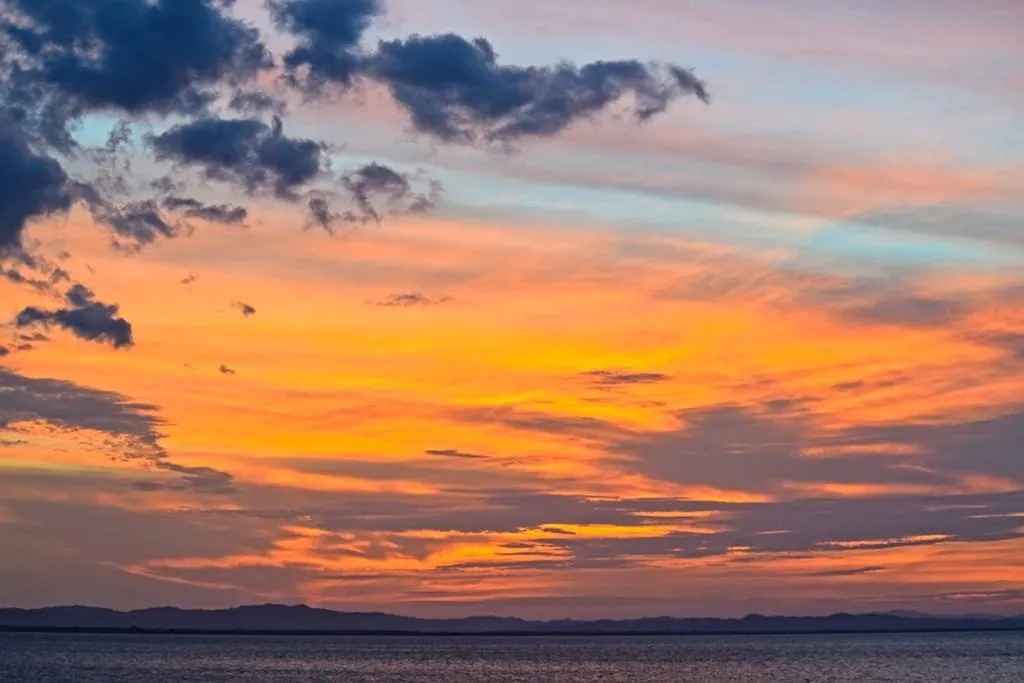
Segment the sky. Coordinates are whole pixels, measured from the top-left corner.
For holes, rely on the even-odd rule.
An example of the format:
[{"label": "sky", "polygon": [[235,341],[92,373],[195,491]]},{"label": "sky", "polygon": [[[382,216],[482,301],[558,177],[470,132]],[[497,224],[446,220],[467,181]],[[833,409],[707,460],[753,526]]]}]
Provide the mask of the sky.
[{"label": "sky", "polygon": [[1024,613],[1024,83],[1024,5],[1014,0],[777,0],[434,0],[0,0],[0,606],[220,607],[269,602],[443,617],[493,613],[534,618],[797,614],[906,609],[942,613]]}]

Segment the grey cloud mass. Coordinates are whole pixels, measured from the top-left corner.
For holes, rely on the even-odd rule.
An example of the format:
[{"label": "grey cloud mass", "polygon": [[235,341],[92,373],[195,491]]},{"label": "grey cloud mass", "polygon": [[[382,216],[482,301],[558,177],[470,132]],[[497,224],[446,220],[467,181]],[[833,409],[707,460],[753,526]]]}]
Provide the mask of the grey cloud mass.
[{"label": "grey cloud mass", "polygon": [[199,493],[232,493],[232,475],[211,468],[183,466],[173,461],[160,443],[163,421],[155,405],[137,402],[121,394],[89,388],[63,380],[27,377],[0,367],[0,431],[17,429],[20,423],[42,422],[63,431],[93,430],[109,436],[108,445],[124,458],[138,462],[159,472],[167,472],[180,476],[180,482],[172,484],[162,481],[152,481],[142,486],[150,490],[187,490]]},{"label": "grey cloud mass", "polygon": [[801,403],[786,400],[754,405],[712,405],[680,412],[678,429],[660,432],[635,432],[595,418],[553,416],[505,407],[459,411],[463,419],[598,443],[610,450],[609,464],[626,472],[642,474],[654,480],[681,485],[743,491],[783,497],[827,496],[837,485],[876,491],[968,492],[970,480],[980,477],[998,484],[996,490],[1024,487],[1024,470],[1015,445],[1024,429],[1024,409],[1020,408],[990,418],[935,424],[924,421],[893,425],[860,425],[841,430],[821,431]]},{"label": "grey cloud mass", "polygon": [[396,102],[408,111],[415,130],[447,142],[470,143],[478,141],[514,142],[523,138],[555,136],[573,124],[599,113],[628,94],[636,98],[632,116],[640,123],[664,112],[672,101],[689,94],[707,102],[709,98],[705,85],[685,69],[670,65],[645,64],[636,60],[596,62],[579,67],[565,62],[556,66],[528,67],[501,64],[491,43],[482,37],[470,41],[453,33],[382,42],[366,62],[366,74],[389,87]]},{"label": "grey cloud mass", "polygon": [[17,328],[22,329],[40,325],[46,328],[54,326],[70,331],[77,337],[89,341],[108,343],[115,348],[131,347],[134,343],[132,326],[128,321],[119,316],[119,306],[96,301],[94,294],[81,284],[76,284],[64,295],[68,306],[63,308],[49,309],[31,306],[25,308],[16,316],[15,323]]},{"label": "grey cloud mass", "polygon": [[417,213],[427,211],[434,207],[442,190],[441,185],[435,181],[431,181],[426,192],[418,193],[413,189],[411,176],[374,162],[351,171],[342,176],[341,184],[348,192],[352,202],[359,211],[355,218],[362,223],[371,220],[380,224],[382,218],[382,210],[375,205],[375,201],[382,201],[392,213]]},{"label": "grey cloud mass", "polygon": [[582,376],[594,384],[601,386],[611,386],[653,384],[666,381],[670,378],[662,373],[634,372],[623,370],[595,370],[583,373]]},{"label": "grey cloud mass", "polygon": [[171,196],[162,200],[163,207],[171,211],[175,211],[186,217],[199,219],[211,222],[231,225],[244,223],[248,216],[248,210],[242,206],[223,204],[207,204],[193,198],[187,197]]},{"label": "grey cloud mass", "polygon": [[330,83],[349,86],[362,69],[364,57],[359,49],[359,45],[372,20],[384,12],[379,0],[269,0],[268,5],[277,27],[298,37],[298,44],[284,55],[283,62],[292,83],[315,93]]},{"label": "grey cloud mass", "polygon": [[407,111],[416,131],[449,143],[512,142],[525,138],[555,136],[577,122],[594,116],[630,95],[634,101],[633,116],[640,123],[664,112],[673,101],[690,94],[707,103],[710,97],[706,86],[687,69],[674,65],[647,63],[636,60],[600,61],[578,66],[565,62],[552,66],[522,66],[502,64],[492,44],[484,38],[467,39],[455,34],[413,35],[405,39],[382,41],[372,49],[362,46],[363,36],[383,9],[377,0],[271,0],[269,6],[278,28],[295,36],[299,43],[283,57],[290,81],[314,96],[331,84],[347,90],[364,78],[387,87],[398,104]]},{"label": "grey cloud mass", "polygon": [[0,256],[6,251],[22,246],[22,234],[27,223],[32,219],[67,211],[72,203],[67,185],[68,177],[57,161],[33,149],[25,137],[0,111]]},{"label": "grey cloud mass", "polygon": [[83,109],[118,109],[128,113],[194,113],[214,96],[209,90],[221,83],[243,83],[271,65],[271,59],[255,28],[229,16],[224,9],[233,3],[209,0],[4,0],[1,6],[8,12],[0,27],[10,43],[18,46],[28,77],[62,94]]},{"label": "grey cloud mass", "polygon": [[130,439],[150,450],[156,449],[163,421],[158,415],[158,407],[151,404],[137,402],[117,393],[84,387],[64,380],[27,377],[0,367],[0,428],[7,428],[16,423],[40,420],[59,428],[68,430],[83,429],[93,430]]},{"label": "grey cloud mass", "polygon": [[151,144],[158,159],[169,160],[182,165],[199,167],[208,179],[235,183],[250,193],[269,191],[284,199],[294,200],[297,190],[322,174],[324,161],[324,145],[311,140],[290,138],[283,133],[283,123],[278,117],[271,126],[257,119],[234,119],[202,118],[176,126],[152,139]]}]

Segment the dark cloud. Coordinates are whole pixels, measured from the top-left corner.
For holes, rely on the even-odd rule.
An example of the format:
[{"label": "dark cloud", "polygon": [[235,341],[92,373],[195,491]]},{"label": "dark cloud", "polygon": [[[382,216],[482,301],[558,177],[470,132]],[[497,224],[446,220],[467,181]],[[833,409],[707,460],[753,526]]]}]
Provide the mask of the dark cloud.
[{"label": "dark cloud", "polygon": [[[442,455],[429,455],[423,452],[423,458],[406,461],[396,468],[393,463],[371,457],[355,458],[348,454],[345,458],[327,461],[305,458],[283,458],[272,463],[308,475],[370,479],[399,486],[406,481],[416,481],[425,485],[452,492],[465,491],[481,492],[508,487],[529,487],[536,481],[530,473],[506,467],[514,462],[507,459],[498,459],[482,451],[473,452],[462,449],[469,454],[488,455],[488,459],[461,458]],[[463,462],[483,465],[487,462],[494,462],[494,467],[446,467],[437,465],[446,460],[451,463]]]},{"label": "dark cloud", "polygon": [[600,419],[582,416],[561,416],[521,409],[515,406],[476,407],[458,410],[458,418],[476,423],[494,423],[517,429],[561,436],[572,439],[579,438],[609,441],[632,434],[621,429],[614,424]]},{"label": "dark cloud", "polygon": [[68,381],[42,378],[31,378],[0,368],[0,428],[5,428],[20,422],[42,421],[61,429],[70,431],[84,429],[102,432],[128,440],[132,449],[137,452],[158,453],[159,428],[165,423],[157,414],[158,408],[151,404],[136,402],[121,394],[84,387]]},{"label": "dark cloud", "polygon": [[[25,284],[38,289],[48,289],[52,287],[71,280],[70,273],[54,261],[47,258],[32,246],[28,248],[21,248],[10,250],[0,259],[0,276],[15,284]],[[66,254],[61,254],[59,259],[67,258]]]},{"label": "dark cloud", "polygon": [[[640,538],[595,538],[549,535],[542,543],[549,549],[563,549],[569,552],[568,566],[629,566],[637,555],[687,558],[728,557],[731,564],[762,560],[771,555],[806,556],[822,553],[833,554],[851,549],[864,550],[964,542],[983,542],[1015,539],[1023,536],[1015,519],[1024,501],[1019,493],[936,497],[913,496],[866,499],[829,499],[740,504],[658,500],[596,502],[597,507],[617,508],[633,520],[626,524],[651,524],[649,513],[689,511],[706,515],[700,533],[667,531],[663,536]],[[871,573],[872,567],[830,574],[834,576]],[[748,549],[745,555],[737,555],[732,551],[739,546]],[[596,518],[595,511],[581,511],[585,517]]]},{"label": "dark cloud", "polygon": [[401,214],[422,213],[432,210],[439,200],[443,189],[439,181],[427,180],[425,191],[417,191],[413,186],[414,176],[396,171],[391,168],[374,162],[344,174],[339,180],[354,208],[335,212],[327,195],[318,192],[308,200],[307,229],[319,228],[333,235],[337,224],[360,225],[372,222],[380,223],[385,212],[389,214]]},{"label": "dark cloud", "polygon": [[243,302],[239,301],[232,302],[232,306],[240,311],[244,317],[250,317],[256,314],[256,309],[252,306]]},{"label": "dark cloud", "polygon": [[[730,564],[767,560],[772,555],[793,558],[825,554],[833,556],[846,551],[948,543],[987,542],[1022,538],[1019,515],[1024,513],[1024,491],[997,494],[897,495],[869,498],[827,498],[749,503],[733,503],[671,498],[624,499],[620,497],[596,498],[521,490],[490,489],[470,491],[445,486],[445,493],[430,497],[353,493],[344,500],[323,496],[323,505],[210,512],[217,516],[230,515],[286,522],[300,519],[318,529],[373,538],[393,532],[428,529],[469,534],[513,533],[531,530],[545,531],[543,539],[520,545],[545,553],[557,552],[567,567],[623,567],[633,565],[638,556],[697,558],[720,557]],[[699,532],[665,530],[664,535],[645,538],[597,538],[588,535],[567,533],[569,525],[674,526],[699,526]],[[747,548],[745,555],[734,552],[737,547]]]},{"label": "dark cloud", "polygon": [[[0,603],[15,604],[24,599],[29,604],[96,604],[127,607],[140,598],[148,604],[191,606],[206,604],[247,604],[270,601],[270,597],[227,588],[209,589],[194,585],[177,585],[126,571],[124,567],[131,567],[162,557],[215,557],[228,553],[254,553],[265,548],[265,529],[241,520],[229,527],[211,528],[186,511],[151,508],[164,506],[110,506],[81,502],[62,496],[60,501],[27,500],[23,495],[4,500],[12,515],[26,524],[0,526],[0,546],[19,549],[16,559],[12,554],[0,567]],[[91,496],[124,498],[123,478],[80,473],[65,491],[89,491]],[[52,473],[20,472],[6,478],[7,490],[64,487],[64,478]],[[40,567],[61,567],[63,571],[40,571]],[[159,475],[169,480],[176,476],[168,474]]]},{"label": "dark cloud", "polygon": [[909,421],[892,425],[863,425],[850,428],[841,434],[834,436],[831,441],[836,445],[857,447],[873,444],[907,444],[924,454],[917,464],[939,472],[974,474],[1003,479],[1017,485],[1024,485],[1024,464],[1020,457],[1020,444],[1024,438],[1024,407],[1018,406],[1002,414],[979,419],[938,423],[927,420]]},{"label": "dark cloud", "polygon": [[51,281],[38,279],[27,276],[20,270],[16,268],[6,268],[0,264],[0,276],[10,282],[17,285],[26,285],[38,291],[47,291],[52,285]]},{"label": "dark cloud", "polygon": [[114,124],[109,131],[103,151],[109,154],[113,154],[130,145],[133,133],[130,121],[122,119]]},{"label": "dark cloud", "polygon": [[90,182],[94,188],[107,194],[126,195],[130,193],[130,179],[132,175],[132,157],[124,152],[131,151],[133,131],[129,120],[120,120],[110,128],[105,145],[85,149],[85,156],[94,163],[93,176]]},{"label": "dark cloud", "polygon": [[80,284],[76,284],[67,293],[65,297],[68,307],[55,309],[44,309],[33,306],[24,308],[16,317],[15,324],[19,329],[40,325],[45,327],[56,326],[72,332],[77,337],[90,341],[108,343],[115,348],[131,347],[134,343],[131,324],[126,320],[118,316],[119,309],[118,305],[106,304],[96,301],[92,291]]},{"label": "dark cloud", "polygon": [[284,134],[281,120],[276,118],[272,127],[256,119],[201,118],[174,127],[150,140],[157,158],[201,168],[208,179],[237,183],[248,192],[271,191],[279,197],[294,201],[298,189],[321,175],[323,170],[325,145],[311,140],[290,138]]},{"label": "dark cloud", "polygon": [[[7,39],[5,31],[10,24],[0,18],[0,44],[4,45],[0,53],[0,113],[6,123],[17,127],[25,138],[39,150],[50,150],[69,155],[80,150],[80,146],[72,134],[72,123],[83,115],[81,108],[61,93],[38,79],[35,73],[26,69],[11,41]],[[5,6],[0,0],[0,11]]]},{"label": "dark cloud", "polygon": [[[317,141],[287,137],[279,117],[271,125],[255,117],[262,112],[285,112],[285,102],[260,88],[256,77],[274,62],[255,27],[231,14],[232,0],[0,0],[0,257],[21,251],[25,226],[33,219],[66,212],[78,201],[112,231],[114,246],[132,252],[152,243],[191,232],[190,218],[231,224],[245,221],[245,207],[200,202],[167,176],[153,184],[157,198],[132,197],[134,125],[173,115],[176,125],[146,140],[156,160],[197,169],[205,179],[236,183],[249,193],[269,193],[291,202],[310,197],[311,183],[328,174],[327,146]],[[274,25],[297,39],[281,63],[291,84],[313,94],[329,83],[346,88],[363,79],[386,85],[420,131],[448,141],[512,141],[523,137],[552,135],[627,98],[638,121],[663,112],[673,99],[688,93],[707,98],[702,86],[687,71],[668,65],[646,65],[633,61],[598,62],[582,66],[519,67],[501,64],[486,40],[468,41],[455,35],[419,36],[360,47],[369,25],[384,11],[378,0],[267,0]],[[330,231],[338,223],[379,222],[384,215],[433,209],[442,191],[440,183],[374,163],[346,172],[338,181],[353,206],[336,212],[328,201],[341,193],[308,198],[309,224]],[[58,325],[84,338],[130,346],[131,326],[117,315],[117,307],[91,300],[83,305],[53,309],[27,307],[18,316],[19,325]],[[124,116],[111,127],[106,142],[92,148],[74,139],[76,127],[90,114]],[[6,268],[3,277],[44,291],[47,280]],[[398,294],[384,306],[426,305],[445,301]],[[90,162],[92,175],[73,178],[67,174]],[[240,111],[250,118],[220,118],[213,112]]]},{"label": "dark cloud", "polygon": [[176,179],[170,175],[164,175],[148,183],[150,188],[162,195],[167,195],[182,192],[187,189],[187,184],[180,180]]},{"label": "dark cloud", "polygon": [[955,485],[960,478],[947,468],[907,467],[907,458],[919,465],[926,464],[919,455],[881,457],[862,448],[834,457],[811,457],[806,452],[814,448],[853,446],[867,447],[875,443],[885,447],[903,441],[848,437],[819,438],[803,415],[780,415],[768,409],[754,406],[723,405],[685,411],[679,415],[681,426],[675,431],[647,434],[627,434],[614,438],[616,450],[628,459],[627,468],[639,471],[655,479],[681,484],[768,493],[783,493],[791,486],[815,486],[837,483],[857,486],[880,485],[938,487]]},{"label": "dark cloud", "polygon": [[426,192],[418,193],[413,190],[410,175],[399,172],[387,166],[374,162],[347,173],[341,179],[341,183],[348,192],[353,203],[359,211],[358,218],[362,223],[371,220],[379,223],[382,217],[381,212],[375,205],[375,200],[384,202],[391,213],[422,213],[434,208],[442,191],[441,185],[436,181],[431,181]]},{"label": "dark cloud", "polygon": [[913,327],[925,327],[944,326],[959,320],[969,313],[971,309],[968,303],[957,299],[924,297],[911,294],[895,294],[878,299],[867,304],[849,307],[842,311],[844,317],[860,322]]},{"label": "dark cloud", "polygon": [[228,375],[233,375],[237,374],[236,371],[226,365],[222,364],[218,369],[221,374]]},{"label": "dark cloud", "polygon": [[593,442],[609,452],[609,466],[677,485],[742,491],[779,497],[823,497],[843,487],[873,496],[898,492],[952,492],[969,490],[976,481],[990,482],[995,488],[1024,486],[1024,473],[1017,446],[1024,431],[1024,408],[984,419],[938,423],[925,420],[891,425],[866,425],[823,431],[802,401],[789,400],[758,405],[714,405],[680,412],[678,428],[659,432],[639,432],[594,418],[561,416],[530,412],[510,406],[458,410],[459,418],[473,422],[501,424],[510,428]]},{"label": "dark cloud", "polygon": [[23,231],[30,220],[69,210],[72,202],[68,189],[68,177],[57,161],[33,150],[28,141],[18,128],[7,121],[0,110],[0,256],[22,245]]},{"label": "dark cloud", "polygon": [[526,67],[500,64],[492,45],[485,39],[468,40],[455,34],[427,36],[414,35],[406,39],[381,42],[374,54],[366,56],[365,74],[388,86],[395,100],[409,112],[415,130],[447,142],[471,143],[477,140],[511,142],[528,137],[547,137],[559,134],[577,121],[588,119],[630,95],[634,103],[632,114],[640,123],[664,112],[672,101],[691,94],[706,102],[709,97],[704,85],[690,71],[671,65],[645,64],[636,60],[595,62],[579,67],[565,62],[556,66]]},{"label": "dark cloud", "polygon": [[248,115],[269,113],[284,117],[287,108],[285,102],[264,92],[253,90],[236,92],[232,97],[228,105],[230,109]]},{"label": "dark cloud", "polygon": [[11,351],[8,347],[4,346],[0,346],[0,358],[4,357],[10,354],[12,352]]},{"label": "dark cloud", "polygon": [[809,576],[824,577],[841,577],[858,576],[879,573],[887,570],[887,567],[882,565],[876,565],[874,566],[867,566],[829,570],[823,570],[810,573]]},{"label": "dark cloud", "polygon": [[876,378],[856,380],[838,383],[832,386],[835,391],[846,393],[867,390],[888,389],[905,385],[912,381],[911,377],[907,375],[898,373],[886,373]]},{"label": "dark cloud", "polygon": [[666,375],[659,373],[634,372],[619,370],[597,370],[582,373],[583,377],[595,384],[602,386],[611,386],[652,384],[666,381],[670,378]]},{"label": "dark cloud", "polygon": [[154,470],[180,475],[180,483],[152,482],[145,485],[151,490],[163,489],[188,490],[200,493],[231,493],[231,475],[211,468],[183,466],[173,462],[160,444],[163,421],[158,415],[158,408],[151,404],[136,402],[121,394],[89,388],[67,381],[42,378],[31,378],[0,368],[0,430],[16,428],[19,423],[43,422],[63,431],[91,430],[103,433],[109,437],[105,446],[121,453],[123,458],[140,461]]},{"label": "dark cloud", "polygon": [[276,25],[281,29],[296,36],[298,44],[284,55],[283,61],[291,82],[314,93],[329,83],[350,86],[362,68],[363,58],[358,48],[363,35],[373,19],[383,12],[379,0],[269,0],[268,5]]},{"label": "dark cloud", "polygon": [[222,83],[243,83],[272,64],[255,28],[226,14],[229,0],[2,0],[10,19],[0,24],[10,46],[14,45],[30,79],[64,95],[82,109],[118,109],[135,114],[196,112],[213,97],[209,90]]},{"label": "dark cloud", "polygon": [[58,267],[48,268],[50,267],[43,267],[41,271],[48,275],[51,283],[55,285],[64,282],[70,282],[71,278],[70,273],[65,269]]},{"label": "dark cloud", "polygon": [[410,292],[408,293],[402,293],[392,294],[382,301],[372,302],[374,306],[393,308],[406,308],[442,305],[451,301],[451,297],[446,296],[438,297],[431,297],[419,292]]},{"label": "dark cloud", "polygon": [[354,223],[365,222],[362,218],[351,212],[336,212],[332,210],[330,202],[324,196],[316,196],[309,199],[307,206],[308,211],[307,216],[306,229],[319,228],[330,234],[334,234],[334,227],[337,222]]},{"label": "dark cloud", "polygon": [[432,449],[425,451],[425,454],[430,456],[461,459],[487,459],[487,456],[473,453],[465,452],[454,449]]},{"label": "dark cloud", "polygon": [[1024,361],[1024,332],[1005,330],[1001,331],[977,332],[968,335],[968,339],[977,343],[1003,350],[1012,360]]},{"label": "dark cloud", "polygon": [[[756,549],[766,552],[833,551],[843,548],[889,547],[946,541],[990,541],[1020,537],[1019,525],[1012,522],[1024,503],[1020,492],[1003,494],[930,496],[893,496],[863,499],[817,499],[738,506],[730,511],[730,532],[723,538],[726,542],[750,540]],[[774,533],[782,530],[789,533]]]},{"label": "dark cloud", "polygon": [[187,491],[204,494],[225,495],[235,494],[239,491],[233,486],[234,477],[230,474],[222,471],[207,467],[184,466],[167,460],[160,460],[153,465],[153,469],[174,473],[182,476],[175,482],[153,481],[139,481],[132,484],[133,489],[145,491]]},{"label": "dark cloud", "polygon": [[[976,311],[979,303],[976,296],[963,292],[950,292],[939,295],[920,291],[918,284],[906,271],[891,270],[883,275],[855,278],[831,278],[810,273],[788,278],[787,284],[795,288],[794,303],[824,310],[837,317],[859,324],[895,326],[913,328],[945,327],[960,322]],[[750,291],[749,296],[757,295],[754,291]]]},{"label": "dark cloud", "polygon": [[191,234],[193,228],[188,224],[171,222],[164,216],[156,199],[133,200],[121,203],[111,200],[109,193],[104,193],[97,185],[75,182],[71,184],[73,196],[85,206],[97,222],[108,227],[113,233],[113,247],[129,252],[137,252],[161,238],[168,239]]},{"label": "dark cloud", "polygon": [[[156,202],[152,200],[131,202],[123,206],[104,209],[94,214],[115,232],[115,245],[135,249],[151,244],[161,237],[169,239],[176,237],[188,229],[180,225],[169,223],[162,214]],[[120,239],[127,240],[126,244],[119,241]]]},{"label": "dark cloud", "polygon": [[270,0],[269,5],[277,27],[297,37],[299,43],[283,57],[290,82],[315,95],[330,83],[346,89],[365,77],[388,87],[396,102],[409,112],[415,130],[447,142],[473,143],[477,140],[511,142],[528,137],[545,137],[559,134],[573,124],[607,110],[611,105],[631,98],[634,118],[640,123],[664,112],[673,101],[688,94],[709,102],[707,87],[688,70],[671,64],[647,64],[636,60],[598,61],[578,67],[567,62],[552,66],[520,66],[500,64],[493,46],[483,38],[470,40],[454,34],[423,36],[381,42],[370,52],[359,46],[372,21],[383,12],[378,0]]},{"label": "dark cloud", "polygon": [[162,201],[163,207],[171,211],[175,211],[189,218],[193,218],[221,224],[243,224],[249,215],[247,209],[241,206],[224,204],[206,204],[193,198],[174,196],[169,196]]}]

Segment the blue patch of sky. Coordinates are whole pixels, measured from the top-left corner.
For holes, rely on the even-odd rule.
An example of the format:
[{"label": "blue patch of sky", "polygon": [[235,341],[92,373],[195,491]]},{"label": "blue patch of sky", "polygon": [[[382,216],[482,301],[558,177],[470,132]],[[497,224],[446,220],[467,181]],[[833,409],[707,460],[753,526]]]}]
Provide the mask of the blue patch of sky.
[{"label": "blue patch of sky", "polygon": [[873,262],[907,266],[947,266],[978,269],[995,268],[1024,265],[1024,250],[1004,245],[996,245],[944,236],[936,237],[886,229],[850,221],[833,225],[812,233],[805,238],[803,245],[806,249],[820,253],[836,255]]},{"label": "blue patch of sky", "polygon": [[[555,222],[571,227],[591,225],[630,231],[660,231],[747,249],[778,248],[809,251],[882,265],[925,265],[982,268],[1022,263],[1022,252],[959,239],[905,233],[850,222],[815,229],[812,219],[766,209],[750,209],[692,198],[667,197],[630,189],[586,187],[563,182],[537,181],[448,167],[435,166],[424,169],[447,189],[440,211],[460,215],[481,215],[512,222],[521,221],[524,230]],[[379,157],[340,155],[336,160],[336,167],[343,169],[374,161],[392,163]],[[420,167],[405,167],[397,163],[398,170],[413,171]]]},{"label": "blue patch of sky", "polygon": [[759,226],[758,235],[765,238],[768,224],[775,223],[779,232],[793,231],[793,225],[806,220],[799,217],[744,209],[696,199],[668,197],[630,189],[588,187],[566,182],[538,181],[491,173],[479,168],[463,170],[451,167],[427,165],[409,166],[383,157],[342,154],[333,159],[333,167],[343,170],[374,161],[391,164],[398,170],[408,172],[422,169],[445,186],[446,193],[440,210],[486,214],[508,220],[525,219],[530,225],[545,219],[574,223],[612,225],[624,230],[667,229],[695,234],[711,233],[723,238],[735,226],[735,238],[749,243],[751,235],[743,236],[753,226]]},{"label": "blue patch of sky", "polygon": [[[74,135],[77,142],[83,146],[92,147],[102,146],[106,144],[108,136],[112,129],[118,122],[119,117],[98,114],[86,117],[76,126]],[[137,139],[132,142],[137,142],[142,139],[136,135]]]}]

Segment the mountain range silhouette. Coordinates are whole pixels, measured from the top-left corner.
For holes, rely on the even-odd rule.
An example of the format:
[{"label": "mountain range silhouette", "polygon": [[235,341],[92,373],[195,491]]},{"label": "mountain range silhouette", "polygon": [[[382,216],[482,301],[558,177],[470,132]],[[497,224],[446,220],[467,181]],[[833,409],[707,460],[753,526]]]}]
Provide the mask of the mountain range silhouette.
[{"label": "mountain range silhouette", "polygon": [[499,634],[508,635],[757,634],[919,632],[989,630],[1024,630],[1024,615],[1006,617],[982,615],[944,616],[911,612],[844,614],[811,617],[750,615],[740,618],[685,618],[663,617],[615,620],[570,620],[533,621],[509,617],[484,616],[449,619],[427,619],[372,612],[343,612],[308,607],[268,604],[212,610],[191,610],[169,607],[124,611],[93,607],[71,606],[30,609],[0,608],[0,630],[17,631],[298,634],[393,634],[426,635],[435,634],[468,635]]}]

